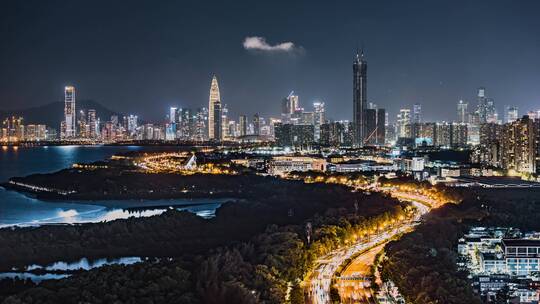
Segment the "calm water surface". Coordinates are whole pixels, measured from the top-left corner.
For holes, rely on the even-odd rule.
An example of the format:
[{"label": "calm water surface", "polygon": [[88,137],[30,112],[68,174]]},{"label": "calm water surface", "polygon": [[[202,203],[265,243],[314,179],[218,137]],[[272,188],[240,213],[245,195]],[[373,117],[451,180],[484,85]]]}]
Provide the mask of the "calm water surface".
[{"label": "calm water surface", "polygon": [[[215,215],[215,210],[225,201],[216,199],[178,200],[120,201],[93,201],[89,204],[75,201],[55,202],[46,202],[12,191],[7,191],[0,186],[0,227],[19,225],[32,225],[62,223],[77,223],[106,221],[123,218],[157,215],[167,210],[162,208],[154,208],[150,206],[173,206],[178,209],[190,211],[204,217],[211,217]],[[32,147],[26,148],[2,147],[0,151],[0,181],[5,182],[11,177],[18,176],[24,176],[35,173],[47,173],[70,167],[73,163],[82,162],[90,162],[105,159],[117,153],[132,151],[163,149],[159,148],[131,146],[114,147],[110,146],[50,146],[48,147]],[[146,210],[130,211],[126,208],[148,206]]]},{"label": "calm water surface", "polygon": [[[16,278],[25,280],[28,279],[38,283],[44,280],[53,280],[65,278],[70,276],[70,271],[87,270],[98,268],[108,265],[130,265],[144,261],[139,257],[122,257],[122,258],[89,260],[87,258],[83,258],[77,261],[69,263],[61,261],[45,266],[37,265],[30,265],[21,270],[17,269],[13,269],[13,271],[0,273],[0,280],[5,279],[14,279]],[[46,271],[43,273],[39,273],[31,272],[37,270]]]}]

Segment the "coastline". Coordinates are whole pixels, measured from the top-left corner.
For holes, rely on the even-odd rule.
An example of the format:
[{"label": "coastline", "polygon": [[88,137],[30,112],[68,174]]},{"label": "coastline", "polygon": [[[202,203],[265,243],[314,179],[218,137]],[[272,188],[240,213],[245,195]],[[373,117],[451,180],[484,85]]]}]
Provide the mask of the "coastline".
[{"label": "coastline", "polygon": [[[6,186],[6,183],[1,183],[0,187],[8,191],[12,191],[28,197],[46,203],[67,203],[91,205],[99,206],[109,208],[120,208],[128,210],[130,209],[134,210],[151,208],[184,207],[190,207],[194,206],[219,203],[220,204],[237,201],[241,199],[230,197],[217,195],[213,197],[201,195],[197,197],[187,195],[183,196],[167,197],[162,197],[158,196],[150,198],[134,198],[110,196],[97,198],[90,195],[86,196],[75,197],[56,195],[49,197],[41,193],[29,191],[22,188]],[[166,204],[167,200],[172,202],[172,204]]]},{"label": "coastline", "polygon": [[221,193],[205,193],[189,192],[185,193],[181,192],[161,193],[156,193],[152,192],[146,193],[127,193],[123,194],[79,193],[63,194],[52,192],[40,191],[34,190],[7,182],[0,183],[0,187],[5,189],[7,191],[13,191],[34,199],[37,199],[44,202],[59,202],[74,201],[91,204],[95,201],[144,201],[167,200],[203,200],[208,199],[224,201],[231,200],[237,200],[237,198],[231,198],[231,193],[227,192]]}]

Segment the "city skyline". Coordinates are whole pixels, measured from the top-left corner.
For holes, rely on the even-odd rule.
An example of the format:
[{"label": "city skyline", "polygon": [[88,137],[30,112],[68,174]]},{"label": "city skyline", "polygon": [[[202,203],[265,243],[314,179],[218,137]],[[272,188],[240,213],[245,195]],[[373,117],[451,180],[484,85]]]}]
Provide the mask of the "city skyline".
[{"label": "city skyline", "polygon": [[478,0],[431,1],[427,0],[257,1],[132,0],[128,1],[81,0],[71,1],[8,0],[0,3],[0,293],[0,304],[26,303],[323,304],[346,303],[371,304],[465,304],[540,304],[540,55],[540,1]]},{"label": "city skyline", "polygon": [[[75,95],[76,90],[75,86],[65,86],[64,91],[64,107],[59,136],[60,140],[104,141],[109,142],[128,140],[203,141],[274,141],[281,145],[327,145],[336,143],[335,138],[340,137],[339,144],[352,145],[357,147],[403,145],[458,147],[475,146],[481,143],[483,125],[503,126],[527,116],[532,120],[539,120],[540,110],[531,110],[520,114],[517,106],[505,105],[503,113],[498,112],[496,104],[483,87],[477,89],[477,104],[470,105],[462,100],[457,101],[457,111],[454,119],[439,121],[423,120],[422,104],[416,103],[411,108],[403,107],[397,115],[395,123],[389,121],[387,111],[379,105],[366,102],[367,72],[367,62],[362,54],[357,54],[353,64],[353,84],[355,96],[351,107],[361,121],[337,120],[327,119],[325,103],[318,100],[312,104],[313,108],[304,108],[299,102],[299,96],[292,92],[281,101],[281,118],[261,117],[258,112],[253,115],[253,121],[249,124],[245,114],[239,115],[238,121],[229,115],[227,104],[222,104],[216,75],[212,76],[209,94],[208,108],[203,106],[195,109],[178,107],[170,107],[165,121],[139,121],[138,115],[115,113],[101,121],[96,110],[90,107],[76,108]],[[41,131],[36,130],[36,121],[30,121],[29,132],[25,130],[26,121],[23,116],[9,115],[4,118],[1,139],[6,142],[52,140],[57,139],[56,123],[49,125],[37,124]],[[334,129],[336,123],[341,126],[339,131]]]},{"label": "city skyline", "polygon": [[[66,85],[76,85],[79,98],[96,100],[116,111],[144,115],[147,121],[163,118],[162,110],[175,105],[193,108],[204,103],[208,77],[215,73],[220,76],[220,87],[226,97],[222,102],[230,107],[232,116],[242,115],[238,109],[267,116],[275,113],[283,96],[292,90],[296,91],[303,105],[319,100],[325,102],[330,119],[352,119],[348,106],[352,97],[349,70],[355,47],[362,42],[370,62],[370,92],[367,101],[383,105],[392,119],[402,107],[421,103],[427,120],[448,120],[444,113],[455,112],[453,105],[461,98],[471,104],[475,99],[475,90],[484,85],[495,100],[501,115],[504,105],[514,105],[521,109],[532,109],[539,103],[537,57],[539,47],[534,29],[538,21],[529,15],[539,5],[529,1],[518,6],[503,2],[491,2],[487,7],[480,3],[432,4],[418,3],[387,8],[366,1],[363,6],[377,12],[376,16],[350,15],[344,4],[327,13],[323,4],[315,3],[294,17],[284,16],[285,24],[298,23],[298,30],[282,25],[271,29],[263,23],[283,14],[277,8],[264,5],[256,11],[267,9],[268,13],[251,29],[226,23],[216,32],[216,42],[221,46],[219,52],[198,52],[198,48],[208,46],[207,39],[192,39],[210,32],[207,27],[201,27],[197,33],[188,33],[168,14],[159,22],[145,15],[140,25],[156,23],[154,31],[142,31],[142,37],[158,42],[148,55],[138,43],[135,51],[123,57],[121,52],[138,40],[133,36],[139,24],[132,30],[118,24],[127,17],[121,14],[113,16],[101,12],[99,3],[84,6],[67,19],[82,17],[91,12],[105,19],[109,34],[94,30],[92,42],[108,44],[111,49],[106,55],[91,44],[87,46],[77,37],[95,29],[95,22],[89,21],[72,30],[65,22],[42,17],[27,22],[45,23],[43,38],[38,38],[20,28],[6,32],[7,48],[3,49],[0,58],[6,64],[0,87],[0,108],[7,109],[30,107],[61,99],[58,89]],[[17,25],[13,17],[25,13],[33,13],[36,8],[12,4],[5,7],[7,25]],[[69,51],[51,42],[75,31],[74,46]],[[340,22],[313,24],[309,16],[343,16]],[[26,45],[25,39],[50,39],[51,43],[38,43],[41,59]],[[150,9],[157,12],[181,6],[170,4],[148,8],[148,3],[136,2],[133,9]],[[23,60],[36,68],[32,83],[28,85],[28,72],[17,68]],[[317,35],[301,34],[310,25],[335,48],[320,44]],[[417,23],[405,24],[403,29],[396,29],[396,21],[419,18]],[[112,34],[126,34],[130,41],[112,41]],[[524,46],[510,57],[510,42]],[[219,6],[206,14],[220,21]],[[381,23],[377,18],[397,20],[387,25],[374,26]],[[439,10],[446,10],[445,18],[433,21]],[[483,14],[479,20],[471,19],[480,7]],[[68,9],[61,5],[54,10],[56,15]],[[432,30],[424,29],[422,25],[431,21]],[[438,38],[436,33],[446,33],[449,39]],[[183,22],[193,24],[193,20],[186,15]],[[464,17],[464,24],[456,23],[457,17]],[[420,5],[427,13],[415,12]],[[198,12],[203,8],[195,5],[193,11]],[[502,61],[508,64],[498,66],[493,63]],[[121,9],[113,5],[111,11],[116,12]],[[428,40],[433,47],[426,47]],[[511,22],[519,17],[520,22]]]}]

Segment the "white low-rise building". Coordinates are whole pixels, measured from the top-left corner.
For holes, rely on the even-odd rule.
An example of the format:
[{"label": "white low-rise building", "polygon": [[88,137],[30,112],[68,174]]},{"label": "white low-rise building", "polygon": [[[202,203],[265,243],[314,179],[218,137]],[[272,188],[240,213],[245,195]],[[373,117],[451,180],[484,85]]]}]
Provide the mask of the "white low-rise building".
[{"label": "white low-rise building", "polygon": [[279,156],[275,157],[270,161],[268,173],[272,175],[283,175],[292,172],[320,171],[322,172],[326,171],[327,162],[324,159],[308,157],[300,156]]}]

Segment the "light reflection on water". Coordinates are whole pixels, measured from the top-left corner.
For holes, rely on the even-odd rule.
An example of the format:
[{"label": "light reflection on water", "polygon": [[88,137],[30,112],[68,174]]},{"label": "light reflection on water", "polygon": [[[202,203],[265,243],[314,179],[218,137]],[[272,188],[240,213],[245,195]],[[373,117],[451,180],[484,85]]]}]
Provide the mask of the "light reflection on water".
[{"label": "light reflection on water", "polygon": [[83,258],[77,261],[69,263],[61,261],[52,264],[47,266],[35,265],[30,265],[25,268],[26,271],[31,271],[41,269],[48,271],[66,271],[85,270],[89,270],[94,268],[98,268],[107,265],[112,265],[116,264],[125,265],[129,265],[141,262],[143,260],[139,257],[121,257],[123,258],[111,259],[105,259],[105,258],[94,260],[88,260],[87,258]]},{"label": "light reflection on water", "polygon": [[[213,200],[170,200],[135,202],[110,201],[80,202],[75,201],[59,202],[44,202],[13,191],[7,191],[0,186],[0,228],[18,225],[24,226],[45,224],[78,223],[108,221],[133,217],[150,216],[160,214],[166,211],[166,206],[172,206],[195,213],[200,216],[208,218],[215,215],[215,210],[221,205],[221,201]],[[164,147],[147,147],[127,146],[123,147],[101,146],[51,146],[47,147],[21,147],[17,149],[8,146],[0,151],[0,182],[7,181],[10,177],[27,175],[35,173],[45,173],[71,167],[73,163],[84,162],[89,162],[106,159],[114,154],[131,151],[162,149]],[[145,207],[135,212],[125,210],[134,207]],[[202,204],[198,206],[182,207],[177,205],[195,204]],[[152,205],[161,207],[151,208]],[[178,147],[171,147],[172,150]]]},{"label": "light reflection on water", "polygon": [[169,209],[175,209],[181,211],[188,211],[204,218],[210,218],[215,216],[216,209],[220,207],[223,204],[221,202],[211,203],[204,203],[196,205],[192,205],[185,207],[181,207],[186,201],[180,200],[177,202],[167,202],[171,205],[166,208],[154,208],[150,206],[145,209],[129,210],[131,209],[114,209],[104,208],[100,210],[80,213],[73,209],[59,212],[58,219],[63,223],[77,223],[100,222],[107,222],[119,219],[147,217],[159,215],[165,212]]},{"label": "light reflection on water", "polygon": [[[171,207],[162,206],[171,206],[179,210],[186,210],[206,218],[215,216],[216,209],[220,207],[226,200],[175,200],[137,201],[96,201],[91,204],[74,201],[62,202],[45,202],[14,191],[7,191],[0,186],[0,227],[21,226],[48,224],[82,223],[108,221],[133,217],[141,217],[161,214]],[[121,147],[99,146],[72,146],[26,147],[17,148],[4,146],[0,151],[0,182],[5,182],[11,177],[27,175],[37,173],[47,173],[71,167],[73,163],[98,161],[105,159],[115,154],[129,151],[160,150],[164,147],[145,147],[129,146]],[[35,265],[31,265],[25,270],[0,273],[0,279],[7,278],[13,278],[30,279],[36,282],[49,279],[61,279],[70,275],[57,272],[64,271],[69,271],[75,267],[88,269],[116,263],[104,260],[90,261],[83,259],[74,263],[58,262],[44,267],[46,271],[55,271],[55,273],[47,273],[41,274],[30,272],[33,267],[43,267]],[[128,257],[132,262],[139,258]],[[118,259],[127,263],[129,260]]]},{"label": "light reflection on water", "polygon": [[[86,258],[83,258],[77,261],[69,263],[61,261],[46,266],[36,265],[30,265],[24,268],[24,270],[19,272],[17,269],[13,269],[13,271],[9,272],[0,273],[0,280],[5,279],[14,279],[16,278],[24,280],[29,279],[34,282],[38,283],[44,280],[59,279],[65,278],[70,276],[70,271],[85,270],[85,271],[109,265],[130,265],[144,261],[139,257],[121,257],[123,258],[109,259],[99,259],[90,261]],[[32,273],[37,270],[43,270],[55,273]]]},{"label": "light reflection on water", "polygon": [[45,280],[50,280],[54,279],[54,280],[66,278],[70,276],[69,274],[57,274],[51,273],[41,274],[37,274],[25,272],[21,273],[17,272],[6,272],[4,273],[0,273],[0,280],[5,279],[19,279],[24,280],[29,279],[34,282],[38,283]]},{"label": "light reflection on water", "polygon": [[[46,216],[39,219],[29,219],[28,221],[10,222],[0,222],[0,228],[15,226],[35,226],[47,224],[75,224],[88,223],[107,222],[120,219],[147,217],[159,215],[170,209],[175,209],[181,211],[188,211],[207,219],[215,216],[216,211],[226,200],[180,200],[157,200],[140,202],[138,201],[111,201],[92,202],[98,204],[110,205],[116,203],[126,207],[122,208],[112,207],[106,207],[97,205],[75,204],[64,204],[60,203],[60,207],[48,211]],[[43,202],[42,204],[50,204],[54,205],[58,203]],[[2,215],[0,215],[0,220],[2,219]]]}]

